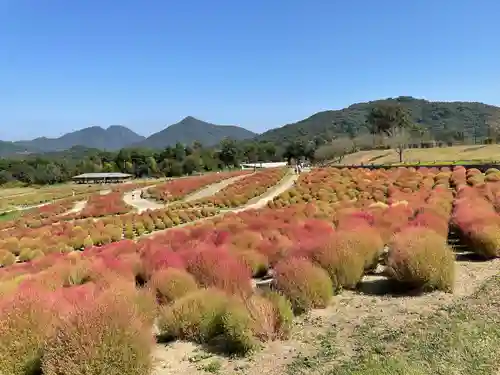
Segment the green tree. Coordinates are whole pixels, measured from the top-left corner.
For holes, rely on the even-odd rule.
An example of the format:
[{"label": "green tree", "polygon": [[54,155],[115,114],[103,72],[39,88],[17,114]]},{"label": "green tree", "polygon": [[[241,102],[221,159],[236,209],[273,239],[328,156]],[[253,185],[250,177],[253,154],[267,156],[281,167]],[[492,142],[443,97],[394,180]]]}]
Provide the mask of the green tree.
[{"label": "green tree", "polygon": [[183,170],[184,174],[188,174],[189,175],[200,170],[201,168],[200,159],[198,156],[194,155],[188,155],[184,161],[183,166]]},{"label": "green tree", "polygon": [[226,167],[231,166],[239,166],[239,150],[235,141],[231,139],[227,138],[220,142],[219,158],[223,163]]},{"label": "green tree", "polygon": [[410,127],[409,126],[411,122],[408,111],[403,106],[396,104],[379,104],[373,108],[368,115],[366,120],[367,126],[371,134],[380,134],[386,136],[391,136],[393,132],[398,132],[398,129]]}]

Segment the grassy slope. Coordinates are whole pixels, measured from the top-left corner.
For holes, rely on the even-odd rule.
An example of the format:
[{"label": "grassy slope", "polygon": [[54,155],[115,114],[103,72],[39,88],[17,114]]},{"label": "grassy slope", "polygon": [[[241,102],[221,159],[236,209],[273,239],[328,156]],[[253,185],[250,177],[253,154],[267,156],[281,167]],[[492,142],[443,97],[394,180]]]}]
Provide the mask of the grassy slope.
[{"label": "grassy slope", "polygon": [[[500,160],[500,145],[470,145],[466,146],[457,146],[441,148],[423,149],[409,149],[404,152],[404,161],[408,163],[449,161]],[[342,164],[351,165],[363,163],[366,164],[378,164],[395,163],[399,162],[399,157],[395,150],[374,150],[372,151],[362,151],[348,155],[343,159]]]},{"label": "grassy slope", "polygon": [[295,374],[368,375],[476,375],[496,374],[500,366],[500,276],[495,276],[489,280],[472,295],[438,311],[426,319],[417,320],[410,324],[395,330],[389,326],[381,327],[377,321],[366,322],[357,328],[352,334],[356,354],[352,357],[328,367],[333,358],[337,357],[345,343],[337,341],[334,331],[318,338],[320,349],[314,358],[299,358],[289,365],[289,374]]}]

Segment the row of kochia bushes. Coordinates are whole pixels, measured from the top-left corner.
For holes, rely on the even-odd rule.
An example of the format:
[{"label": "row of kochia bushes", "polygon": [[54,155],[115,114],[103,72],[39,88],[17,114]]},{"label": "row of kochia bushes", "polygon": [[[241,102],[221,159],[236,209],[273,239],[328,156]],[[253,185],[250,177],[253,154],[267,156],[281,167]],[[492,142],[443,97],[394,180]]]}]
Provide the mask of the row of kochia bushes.
[{"label": "row of kochia bushes", "polygon": [[0,222],[0,230],[2,230],[14,227],[26,227],[26,226],[34,228],[52,224],[58,217],[74,207],[75,203],[80,200],[84,200],[88,199],[88,195],[84,194],[81,194],[77,196],[64,199],[38,207],[26,210],[21,213],[21,216],[14,219]]},{"label": "row of kochia bushes", "polygon": [[[72,186],[61,187],[59,195],[50,192],[51,196],[57,196],[71,194],[73,188],[76,194],[67,198],[55,200],[54,202],[27,210],[18,218],[11,220],[0,222],[0,230],[15,227],[21,227],[38,228],[56,223],[62,220],[71,220],[92,217],[100,217],[125,213],[130,211],[133,207],[127,206],[123,200],[123,193],[150,185],[154,182],[144,182],[140,183],[130,183],[111,186],[111,193],[106,195],[102,195],[98,192],[103,188],[92,186],[88,187]],[[74,213],[67,215],[65,213],[73,208],[75,203],[79,201],[85,201],[86,205],[81,212]]]},{"label": "row of kochia bushes", "polygon": [[447,187],[450,178],[454,179],[457,175],[461,176],[460,184],[473,186],[500,181],[500,172],[495,169],[490,169],[484,174],[476,169],[467,170],[463,167],[447,168],[423,168],[419,169],[400,167],[386,170],[322,168],[315,169],[309,173],[301,175],[295,187],[277,196],[269,205],[278,208],[291,204],[305,203],[315,201],[319,201],[333,203],[350,201],[355,199],[361,202],[380,202],[391,204],[401,199],[400,195],[406,195],[415,198],[415,194],[419,192],[422,188],[427,189],[437,186]]},{"label": "row of kochia bushes", "polygon": [[246,204],[252,199],[262,195],[282,180],[288,172],[288,168],[270,168],[260,170],[236,181],[222,189],[210,197],[204,198],[191,202],[179,203],[178,207],[202,207],[231,208],[239,207]]},{"label": "row of kochia bushes", "polygon": [[173,179],[169,181],[150,188],[143,195],[143,197],[156,199],[167,203],[180,200],[193,193],[209,185],[217,183],[227,179],[245,175],[251,173],[248,171],[239,171],[221,172],[215,172],[198,176],[192,176],[184,178]]},{"label": "row of kochia bushes", "polygon": [[122,240],[123,238],[132,239],[143,235],[216,215],[217,211],[213,209],[174,210],[162,209],[153,211],[147,211],[140,214],[132,213],[124,215],[107,217],[97,221],[91,219],[79,220],[72,222],[65,222],[36,229],[28,228],[21,228],[4,231],[5,235],[0,241],[0,267],[11,265],[17,261],[24,262],[39,258],[52,253],[66,253],[95,245],[99,246]]},{"label": "row of kochia bushes", "polygon": [[[149,374],[152,367],[153,331],[157,332],[157,340],[181,339],[206,344],[217,342],[220,349],[227,352],[243,354],[257,347],[260,342],[287,337],[290,331],[293,315],[328,305],[335,292],[345,288],[355,288],[365,272],[375,267],[384,244],[375,220],[380,207],[374,207],[373,212],[344,210],[331,221],[320,218],[333,214],[328,207],[308,205],[295,212],[291,209],[254,211],[217,218],[208,223],[171,231],[139,242],[125,241],[66,254],[53,254],[27,263],[10,266],[0,271],[0,373],[23,374],[26,368],[46,374],[81,374],[90,369],[95,373]],[[437,189],[431,193],[417,210],[407,216],[406,226],[399,228],[389,243],[390,250],[387,263],[393,277],[412,286],[450,290],[453,279],[453,255],[442,235],[426,227],[430,222],[417,221],[419,215],[434,215],[436,220],[445,220],[451,209],[449,191]],[[274,270],[273,292],[262,293],[252,289],[251,276],[264,272],[271,265]],[[401,203],[399,210],[410,213],[413,209]]]}]

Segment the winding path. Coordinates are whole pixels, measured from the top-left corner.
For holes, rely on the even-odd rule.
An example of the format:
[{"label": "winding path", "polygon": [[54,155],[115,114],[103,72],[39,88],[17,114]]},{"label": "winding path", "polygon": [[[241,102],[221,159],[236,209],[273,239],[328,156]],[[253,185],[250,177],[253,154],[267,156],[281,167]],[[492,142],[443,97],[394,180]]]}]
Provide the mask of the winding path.
[{"label": "winding path", "polygon": [[299,175],[295,174],[289,174],[284,177],[278,184],[268,190],[262,195],[253,199],[246,205],[242,207],[234,209],[228,210],[235,213],[240,212],[251,209],[257,209],[265,207],[269,201],[273,200],[274,198],[292,187],[297,179],[298,179]]},{"label": "winding path", "polygon": [[160,209],[165,207],[165,205],[157,203],[153,201],[145,199],[141,197],[141,192],[149,188],[150,186],[147,187],[128,192],[124,194],[123,199],[125,203],[135,208],[138,213],[148,210],[155,210]]},{"label": "winding path", "polygon": [[77,201],[72,209],[69,210],[62,214],[61,216],[67,216],[65,215],[75,214],[81,212],[85,207],[87,203],[87,200],[83,200],[81,201]]}]

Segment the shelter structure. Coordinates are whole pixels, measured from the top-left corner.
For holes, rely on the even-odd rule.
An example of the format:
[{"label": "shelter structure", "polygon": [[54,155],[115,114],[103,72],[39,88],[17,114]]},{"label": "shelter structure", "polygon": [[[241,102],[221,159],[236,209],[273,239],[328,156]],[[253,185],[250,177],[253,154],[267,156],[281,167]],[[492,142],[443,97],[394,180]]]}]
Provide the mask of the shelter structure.
[{"label": "shelter structure", "polygon": [[113,183],[121,183],[131,179],[134,177],[130,174],[120,173],[85,173],[80,175],[79,175],[72,178],[75,183],[84,184],[92,184]]}]

